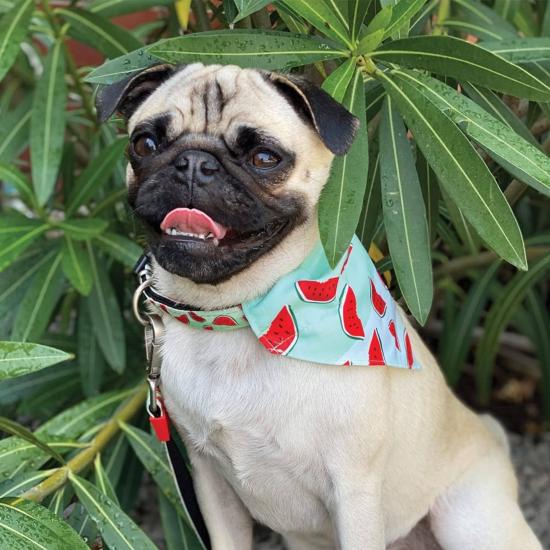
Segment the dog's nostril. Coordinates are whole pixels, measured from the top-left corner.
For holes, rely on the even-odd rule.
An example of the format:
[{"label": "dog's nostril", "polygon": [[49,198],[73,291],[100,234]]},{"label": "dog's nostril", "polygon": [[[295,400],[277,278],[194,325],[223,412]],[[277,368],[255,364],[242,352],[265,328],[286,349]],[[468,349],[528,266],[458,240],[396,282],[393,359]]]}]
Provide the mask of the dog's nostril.
[{"label": "dog's nostril", "polygon": [[203,161],[200,166],[200,170],[204,176],[210,176],[212,175],[218,171],[219,167],[216,163],[209,161]]}]

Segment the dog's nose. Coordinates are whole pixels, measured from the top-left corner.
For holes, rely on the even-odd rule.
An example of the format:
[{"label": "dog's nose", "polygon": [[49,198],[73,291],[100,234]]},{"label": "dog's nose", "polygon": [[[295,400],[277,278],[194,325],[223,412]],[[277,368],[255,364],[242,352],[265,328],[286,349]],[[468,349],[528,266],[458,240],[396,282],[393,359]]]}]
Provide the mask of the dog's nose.
[{"label": "dog's nose", "polygon": [[187,179],[200,183],[210,183],[213,179],[215,175],[220,169],[220,164],[217,158],[213,155],[207,152],[199,150],[187,150],[178,156],[175,162],[175,166],[179,173]]}]

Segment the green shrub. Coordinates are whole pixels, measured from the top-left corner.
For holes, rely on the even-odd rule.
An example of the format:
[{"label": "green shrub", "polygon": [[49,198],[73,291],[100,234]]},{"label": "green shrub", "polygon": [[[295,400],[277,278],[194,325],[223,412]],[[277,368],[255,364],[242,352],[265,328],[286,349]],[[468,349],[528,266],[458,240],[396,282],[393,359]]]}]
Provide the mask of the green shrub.
[{"label": "green shrub", "polygon": [[[500,337],[508,325],[529,339],[538,359],[537,375],[546,420],[550,420],[550,357],[548,299],[550,180],[550,37],[550,3],[461,0],[236,0],[212,1],[96,0],[55,7],[46,0],[0,0],[0,180],[2,184],[0,228],[0,337],[8,342],[0,344],[0,410],[37,428],[32,432],[3,417],[0,429],[10,435],[0,441],[0,520],[3,525],[28,525],[35,541],[49,548],[84,548],[101,536],[109,548],[155,547],[120,508],[131,514],[145,468],[156,482],[167,547],[178,548],[184,535],[190,548],[198,547],[177,499],[158,444],[145,430],[141,328],[131,319],[132,267],[140,254],[140,235],[125,205],[124,171],[126,138],[119,119],[99,126],[92,100],[96,85],[113,82],[156,61],[223,63],[274,70],[303,72],[349,108],[362,122],[356,142],[346,157],[336,159],[319,208],[322,239],[330,262],[336,263],[355,231],[368,248],[374,241],[380,271],[392,271],[395,296],[401,296],[415,318],[437,336],[439,361],[451,385],[458,383],[466,364],[474,363],[479,403],[489,402]],[[112,21],[116,16],[155,7],[157,17],[128,31]],[[97,68],[79,67],[78,43],[88,45],[109,60]],[[0,526],[0,547],[25,547],[20,534]]]}]

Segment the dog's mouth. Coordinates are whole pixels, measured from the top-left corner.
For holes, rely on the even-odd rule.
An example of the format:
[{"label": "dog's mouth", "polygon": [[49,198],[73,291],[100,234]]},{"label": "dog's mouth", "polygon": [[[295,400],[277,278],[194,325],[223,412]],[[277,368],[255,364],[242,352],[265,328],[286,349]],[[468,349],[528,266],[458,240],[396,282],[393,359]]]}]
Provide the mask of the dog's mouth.
[{"label": "dog's mouth", "polygon": [[228,227],[218,222],[205,212],[195,208],[175,208],[166,215],[157,230],[163,242],[183,245],[187,244],[196,247],[202,247],[210,249],[217,248],[223,249],[245,247],[262,242],[269,238],[275,237],[287,225],[288,219],[270,223],[258,230],[252,231],[240,231],[235,228]]}]

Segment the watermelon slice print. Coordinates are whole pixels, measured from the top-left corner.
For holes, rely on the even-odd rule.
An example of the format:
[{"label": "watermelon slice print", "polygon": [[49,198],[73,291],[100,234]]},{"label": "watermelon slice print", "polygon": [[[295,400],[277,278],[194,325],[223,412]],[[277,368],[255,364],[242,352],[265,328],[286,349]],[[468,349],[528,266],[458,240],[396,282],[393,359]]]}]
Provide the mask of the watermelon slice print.
[{"label": "watermelon slice print", "polygon": [[353,364],[351,360],[348,360],[344,362],[341,366],[352,366]]},{"label": "watermelon slice print", "polygon": [[299,335],[296,321],[290,306],[285,305],[272,321],[269,327],[259,338],[260,343],[270,352],[274,354],[285,355],[289,353],[296,343]]},{"label": "watermelon slice print", "polygon": [[363,324],[357,313],[357,302],[355,294],[350,285],[346,285],[342,293],[340,300],[339,314],[342,328],[346,335],[355,339],[363,339],[365,335]]},{"label": "watermelon slice print", "polygon": [[394,338],[395,346],[398,351],[400,351],[400,346],[398,338],[396,333],[396,329],[394,320],[390,320],[389,324],[388,325],[389,331],[393,337]]},{"label": "watermelon slice print", "polygon": [[213,325],[220,326],[236,326],[238,325],[237,321],[230,316],[226,315],[218,315],[213,321]]},{"label": "watermelon slice print", "polygon": [[192,311],[189,311],[188,313],[189,315],[195,322],[202,323],[206,321],[206,319]]},{"label": "watermelon slice print", "polygon": [[382,346],[378,333],[377,329],[374,329],[369,346],[369,366],[381,366],[385,365],[385,361],[383,353]]},{"label": "watermelon slice print", "polygon": [[408,367],[412,369],[414,362],[414,358],[413,356],[412,347],[409,336],[406,330],[405,329],[404,335],[404,339],[406,352]]},{"label": "watermelon slice print", "polygon": [[350,256],[353,249],[353,245],[350,244],[348,248],[346,256],[340,272],[340,274],[344,274],[343,273],[346,268],[349,261]]},{"label": "watermelon slice print", "polygon": [[376,287],[372,279],[370,279],[371,302],[375,310],[380,317],[384,316],[386,312],[387,306],[386,302],[378,292],[377,293]]},{"label": "watermelon slice print", "polygon": [[334,277],[324,281],[306,280],[301,280],[296,282],[296,289],[301,299],[306,302],[317,303],[329,303],[333,301],[336,295],[339,277]]},{"label": "watermelon slice print", "polygon": [[186,314],[179,315],[181,316],[176,317],[177,320],[185,324],[189,324],[189,319]]}]

